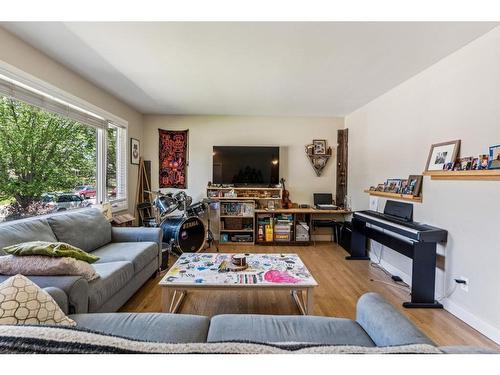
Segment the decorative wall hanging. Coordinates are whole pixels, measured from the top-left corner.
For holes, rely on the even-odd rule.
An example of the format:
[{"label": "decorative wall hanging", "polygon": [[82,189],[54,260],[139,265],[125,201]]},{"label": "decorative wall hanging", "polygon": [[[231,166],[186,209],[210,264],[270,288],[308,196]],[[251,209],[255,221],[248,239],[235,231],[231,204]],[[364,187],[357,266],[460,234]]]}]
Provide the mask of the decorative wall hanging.
[{"label": "decorative wall hanging", "polygon": [[188,161],[187,157],[188,153],[188,130],[182,131],[172,131],[159,129],[159,188],[187,188],[187,169]]},{"label": "decorative wall hanging", "polygon": [[313,144],[305,145],[305,151],[317,176],[321,176],[323,170],[326,166],[329,160],[332,155],[332,151],[331,147],[327,147],[326,140],[313,140]]}]

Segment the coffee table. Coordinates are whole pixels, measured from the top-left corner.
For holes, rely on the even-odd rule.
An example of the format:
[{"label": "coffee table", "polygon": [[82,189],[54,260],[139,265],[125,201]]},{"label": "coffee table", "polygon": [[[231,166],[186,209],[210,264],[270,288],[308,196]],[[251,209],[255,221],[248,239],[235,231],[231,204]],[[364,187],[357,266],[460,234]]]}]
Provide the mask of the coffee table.
[{"label": "coffee table", "polygon": [[297,254],[246,254],[248,268],[242,271],[220,272],[219,267],[222,262],[231,262],[232,253],[183,253],[162,279],[159,284],[162,290],[162,311],[173,313],[177,312],[187,292],[191,290],[229,290],[236,289],[289,290],[301,313],[305,315],[313,315],[314,288],[318,285]]}]

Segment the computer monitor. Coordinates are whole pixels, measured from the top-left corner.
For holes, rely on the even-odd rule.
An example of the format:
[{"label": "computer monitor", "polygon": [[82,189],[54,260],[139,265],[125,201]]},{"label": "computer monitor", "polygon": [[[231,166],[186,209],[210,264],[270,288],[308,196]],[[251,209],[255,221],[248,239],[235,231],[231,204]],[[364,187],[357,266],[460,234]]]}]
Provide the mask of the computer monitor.
[{"label": "computer monitor", "polygon": [[315,193],[313,194],[314,204],[315,206],[320,205],[332,205],[333,203],[333,195],[330,193]]}]

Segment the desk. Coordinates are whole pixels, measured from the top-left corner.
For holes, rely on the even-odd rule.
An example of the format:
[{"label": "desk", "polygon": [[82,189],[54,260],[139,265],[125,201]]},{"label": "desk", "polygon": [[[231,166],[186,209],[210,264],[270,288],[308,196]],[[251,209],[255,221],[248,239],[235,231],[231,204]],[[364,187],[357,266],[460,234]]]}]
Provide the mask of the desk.
[{"label": "desk", "polygon": [[[255,209],[255,220],[257,224],[255,235],[257,244],[268,245],[309,245],[311,242],[311,225],[314,217],[340,215],[344,216],[353,213],[349,210],[339,209],[325,210],[321,210],[313,208],[294,208],[288,209],[278,208],[273,210],[261,209]],[[258,240],[259,236],[259,220],[263,220],[266,218],[273,219],[278,215],[292,215],[292,229],[290,235],[290,240],[280,240],[266,241]],[[298,221],[306,222],[309,227],[309,241],[296,241],[296,226]]]},{"label": "desk", "polygon": [[260,209],[256,209],[254,213],[273,213],[296,214],[317,214],[321,215],[330,214],[340,214],[344,215],[353,213],[352,211],[341,209],[323,210],[312,208],[295,208],[287,209],[279,208],[274,210]]}]

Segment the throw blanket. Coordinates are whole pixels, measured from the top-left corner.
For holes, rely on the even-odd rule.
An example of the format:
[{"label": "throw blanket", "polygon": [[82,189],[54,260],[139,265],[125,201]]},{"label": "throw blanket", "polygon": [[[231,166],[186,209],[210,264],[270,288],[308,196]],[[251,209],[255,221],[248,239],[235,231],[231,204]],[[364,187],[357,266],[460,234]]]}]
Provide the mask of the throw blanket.
[{"label": "throw blanket", "polygon": [[185,343],[176,344],[147,342],[109,335],[78,328],[71,328],[48,326],[18,326],[0,325],[0,353],[75,354],[139,354],[144,353],[167,354],[278,354],[290,353],[311,354],[365,354],[406,354],[419,353],[428,354],[443,353],[437,348],[430,345],[411,345],[392,347],[382,347],[336,346],[294,343],[269,344],[245,342]]}]

